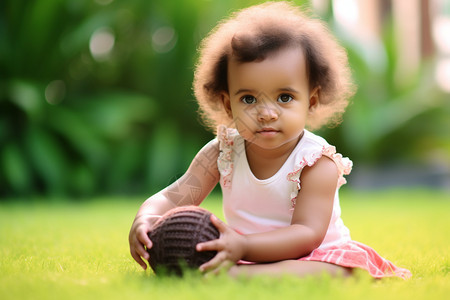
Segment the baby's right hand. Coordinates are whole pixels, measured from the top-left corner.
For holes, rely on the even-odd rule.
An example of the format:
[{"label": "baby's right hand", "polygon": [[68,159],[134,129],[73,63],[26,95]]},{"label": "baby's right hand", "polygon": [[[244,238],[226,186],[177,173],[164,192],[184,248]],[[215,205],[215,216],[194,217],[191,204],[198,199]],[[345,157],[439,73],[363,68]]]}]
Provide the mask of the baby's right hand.
[{"label": "baby's right hand", "polygon": [[152,243],[147,234],[151,231],[152,226],[160,216],[150,215],[143,215],[135,219],[130,230],[129,237],[130,253],[134,260],[145,270],[147,269],[147,264],[144,260],[149,261],[149,253],[146,251],[152,247]]}]

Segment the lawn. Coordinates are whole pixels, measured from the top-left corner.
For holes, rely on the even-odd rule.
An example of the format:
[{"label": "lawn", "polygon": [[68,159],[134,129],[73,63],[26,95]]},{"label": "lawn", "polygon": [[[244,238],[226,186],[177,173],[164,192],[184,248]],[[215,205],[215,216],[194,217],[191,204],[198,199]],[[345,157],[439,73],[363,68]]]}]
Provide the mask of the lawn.
[{"label": "lawn", "polygon": [[[369,192],[357,192],[345,190],[341,197],[344,221],[351,231],[353,239],[366,243],[399,266],[409,268],[414,276],[409,280],[391,278],[380,280],[373,280],[362,271],[350,278],[330,278],[326,276],[300,279],[291,277],[275,278],[231,279],[224,275],[206,278],[193,273],[185,278],[158,278],[150,272],[143,272],[129,255],[127,237],[129,228],[142,199],[119,199],[97,198],[87,202],[54,201],[46,202],[38,201],[30,202],[16,201],[0,202],[0,299],[193,299],[384,299],[446,299],[450,293],[450,193],[421,190],[404,190]],[[221,216],[220,198],[212,195],[203,205]]]}]

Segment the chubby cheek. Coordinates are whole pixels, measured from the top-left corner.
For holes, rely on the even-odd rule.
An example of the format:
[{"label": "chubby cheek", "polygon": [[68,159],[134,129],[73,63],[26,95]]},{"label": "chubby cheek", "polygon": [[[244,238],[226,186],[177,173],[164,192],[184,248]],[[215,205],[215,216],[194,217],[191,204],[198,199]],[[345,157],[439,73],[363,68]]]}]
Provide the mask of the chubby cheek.
[{"label": "chubby cheek", "polygon": [[254,117],[250,108],[250,110],[235,109],[237,110],[233,110],[233,121],[236,128],[239,132],[242,137],[245,138],[245,137],[253,135],[253,133],[258,124],[257,125],[257,121],[252,117]]},{"label": "chubby cheek", "polygon": [[306,123],[305,120],[305,119],[298,118],[295,123],[289,124],[292,125],[288,127],[286,131],[287,131],[288,134],[293,136],[297,136],[301,134],[305,128]]},{"label": "chubby cheek", "polygon": [[243,138],[246,140],[251,140],[253,137],[253,130],[251,124],[251,120],[248,119],[236,118],[235,117],[234,121],[236,128],[241,136]]}]

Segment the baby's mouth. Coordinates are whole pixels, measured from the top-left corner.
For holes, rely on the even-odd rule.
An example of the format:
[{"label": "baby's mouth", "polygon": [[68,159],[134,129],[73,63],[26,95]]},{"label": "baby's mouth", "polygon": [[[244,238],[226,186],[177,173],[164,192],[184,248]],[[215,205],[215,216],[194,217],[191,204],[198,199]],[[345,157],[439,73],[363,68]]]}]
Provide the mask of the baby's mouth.
[{"label": "baby's mouth", "polygon": [[278,130],[273,128],[265,127],[267,128],[262,128],[258,130],[257,131],[258,134],[265,135],[274,135],[278,133],[280,131]]}]

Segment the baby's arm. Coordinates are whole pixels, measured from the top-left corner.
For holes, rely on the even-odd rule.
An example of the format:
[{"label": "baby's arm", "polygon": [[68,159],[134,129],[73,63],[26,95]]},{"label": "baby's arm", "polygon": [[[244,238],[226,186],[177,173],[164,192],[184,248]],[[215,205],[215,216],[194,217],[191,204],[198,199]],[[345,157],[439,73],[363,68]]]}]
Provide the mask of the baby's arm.
[{"label": "baby's arm", "polygon": [[217,167],[217,158],[219,154],[218,142],[214,141],[202,148],[195,157],[185,174],[171,185],[149,198],[143,203],[138,211],[130,230],[129,236],[130,252],[135,261],[141,265],[144,270],[148,267],[143,258],[148,261],[149,255],[146,249],[153,247],[148,234],[154,224],[159,218],[163,214],[174,207],[188,205],[199,205],[215,186],[218,182],[219,178],[219,173]]},{"label": "baby's arm", "polygon": [[221,232],[221,239],[197,245],[199,250],[218,250],[218,255],[200,268],[204,270],[212,270],[218,268],[228,260],[235,262],[241,259],[257,262],[267,262],[298,258],[307,255],[321,244],[325,236],[331,218],[333,203],[337,185],[338,177],[337,167],[333,161],[326,157],[321,157],[313,167],[307,167],[303,170],[300,178],[301,182],[301,189],[298,194],[295,208],[290,226],[264,233],[244,235],[239,235],[220,221],[213,218],[213,221]]}]

